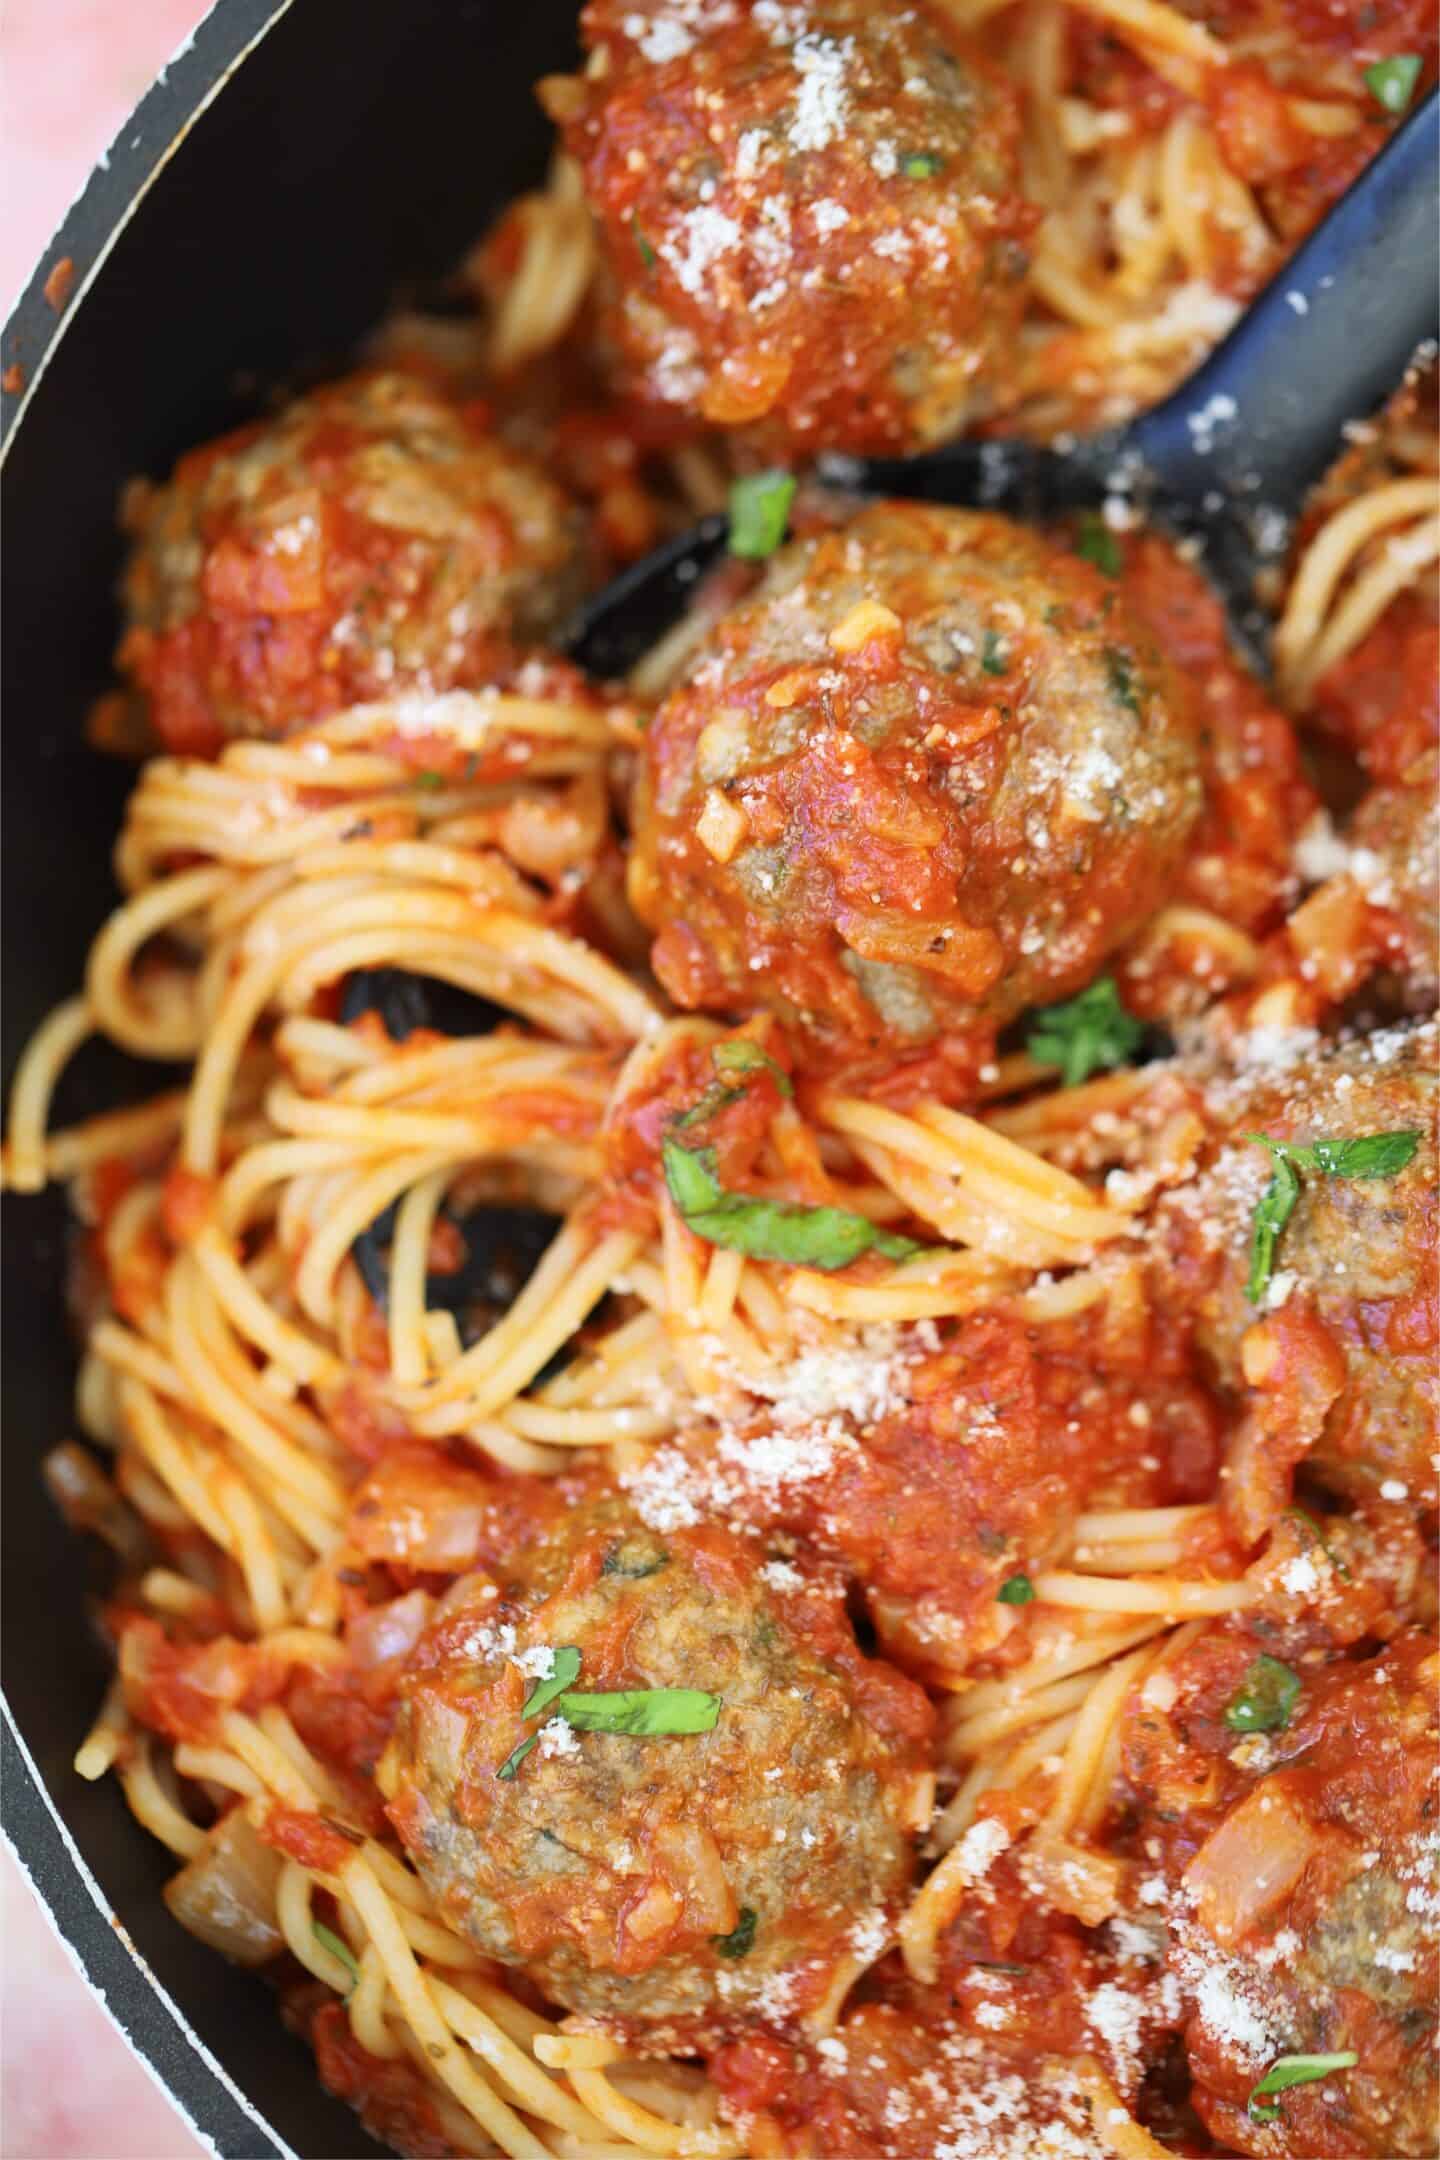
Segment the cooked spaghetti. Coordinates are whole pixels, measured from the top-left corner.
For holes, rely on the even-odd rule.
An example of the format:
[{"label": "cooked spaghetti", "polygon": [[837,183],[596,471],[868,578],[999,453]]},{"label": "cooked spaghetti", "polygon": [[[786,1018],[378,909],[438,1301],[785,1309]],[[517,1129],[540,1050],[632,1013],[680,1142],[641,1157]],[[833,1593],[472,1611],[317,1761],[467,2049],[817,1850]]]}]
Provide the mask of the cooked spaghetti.
[{"label": "cooked spaghetti", "polygon": [[[475,255],[484,313],[453,340],[392,324],[371,370],[195,455],[133,500],[125,676],[96,733],[148,747],[115,853],[123,900],[14,1075],[2,1170],[14,1194],[63,1181],[81,1226],[79,1442],[46,1457],[56,1500],[115,1549],[114,1681],[76,1755],[176,1857],[172,1913],[224,1955],[267,1972],[329,2085],[401,2152],[984,2160],[1425,2153],[1433,2136],[1436,1384],[1435,745],[1411,697],[1435,640],[1434,388],[1419,378],[1318,492],[1277,603],[1277,703],[1239,666],[1200,574],[1158,537],[1097,522],[1038,535],[963,511],[826,509],[742,480],[733,511],[761,528],[627,684],[594,684],[545,646],[576,587],[724,489],[760,445],[924,432],[1019,323],[1020,364],[976,406],[1048,431],[1167,387],[1358,165],[1419,31],[1397,5],[1341,55],[1304,15],[1235,6],[1204,23],[1157,0],[978,0],[873,23],[849,6],[674,0],[589,18],[591,71],[545,92],[575,151]],[[832,159],[783,204],[795,275],[849,226],[977,249],[1000,313],[929,322],[901,368],[896,293],[875,286],[871,342],[781,369],[732,343],[719,264],[755,241],[725,173],[680,238],[625,145],[662,90],[682,120],[699,81],[743,182],[790,146]],[[91,1035],[189,1073],[152,1101],[56,1128],[55,1090]],[[645,280],[665,260],[694,309],[667,375],[662,299]],[[1312,726],[1343,746],[1350,788],[1320,797],[1303,753]],[[933,131],[893,151],[891,98],[943,95]]]}]

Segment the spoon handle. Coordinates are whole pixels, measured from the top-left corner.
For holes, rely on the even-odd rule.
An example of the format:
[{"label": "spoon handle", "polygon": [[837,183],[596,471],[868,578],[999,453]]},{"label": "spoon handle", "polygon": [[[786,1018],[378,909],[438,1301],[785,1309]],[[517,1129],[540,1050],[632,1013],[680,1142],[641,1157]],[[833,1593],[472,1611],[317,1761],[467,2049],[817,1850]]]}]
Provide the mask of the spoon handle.
[{"label": "spoon handle", "polygon": [[1273,552],[1310,489],[1339,452],[1344,424],[1366,418],[1396,388],[1419,346],[1440,327],[1440,97],[1434,91],[1396,133],[1210,356],[1176,393],[1124,430],[1123,446],[1141,460],[1158,501],[1200,532],[1249,509],[1276,529],[1271,547],[1259,528],[1254,535],[1257,557]]}]

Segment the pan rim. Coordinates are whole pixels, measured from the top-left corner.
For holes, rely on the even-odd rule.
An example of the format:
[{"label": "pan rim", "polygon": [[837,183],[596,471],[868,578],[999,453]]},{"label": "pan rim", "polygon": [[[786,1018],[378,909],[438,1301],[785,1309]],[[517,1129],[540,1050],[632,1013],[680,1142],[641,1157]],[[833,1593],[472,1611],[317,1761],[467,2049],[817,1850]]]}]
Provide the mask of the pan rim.
[{"label": "pan rim", "polygon": [[[296,0],[213,0],[213,5],[166,64],[95,163],[56,231],[45,245],[0,334],[0,468],[56,348],[76,318],[90,288],[144,198],[198,120],[257,45]],[[58,304],[47,297],[46,286],[67,261],[72,266]]]}]

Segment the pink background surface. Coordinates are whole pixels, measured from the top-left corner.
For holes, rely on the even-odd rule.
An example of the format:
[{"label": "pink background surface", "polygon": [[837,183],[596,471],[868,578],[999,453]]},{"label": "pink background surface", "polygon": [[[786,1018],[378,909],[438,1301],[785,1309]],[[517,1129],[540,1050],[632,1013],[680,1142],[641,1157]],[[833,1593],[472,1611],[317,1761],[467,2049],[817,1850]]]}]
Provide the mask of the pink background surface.
[{"label": "pink background surface", "polygon": [[[91,167],[159,69],[207,10],[200,0],[4,0],[0,44],[0,313],[8,310]],[[0,2150],[7,2160],[194,2160],[203,2150],[130,2052],[76,1974],[9,1857],[0,1849]]]}]

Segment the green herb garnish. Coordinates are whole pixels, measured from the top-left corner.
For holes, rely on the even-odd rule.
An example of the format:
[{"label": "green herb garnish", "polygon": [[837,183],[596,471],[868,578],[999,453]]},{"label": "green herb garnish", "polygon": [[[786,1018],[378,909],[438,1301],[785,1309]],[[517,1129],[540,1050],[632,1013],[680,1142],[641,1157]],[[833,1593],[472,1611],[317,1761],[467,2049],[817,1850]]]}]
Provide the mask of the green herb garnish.
[{"label": "green herb garnish", "polygon": [[1359,2058],[1353,2050],[1329,2054],[1297,2054],[1281,2056],[1270,2067],[1248,2096],[1247,2111],[1253,2120],[1271,2123],[1281,2116],[1279,2105],[1263,2107],[1256,2104],[1266,2096],[1320,2080],[1335,2072],[1355,2066]]},{"label": "green herb garnish", "polygon": [[772,1056],[760,1046],[749,1039],[742,1038],[718,1043],[712,1050],[712,1063],[721,1074],[738,1073],[745,1075],[760,1071],[768,1071],[784,1097],[793,1099],[794,1089],[790,1077]]},{"label": "green herb garnish", "polygon": [[829,1272],[844,1268],[871,1249],[891,1259],[906,1259],[925,1249],[915,1241],[885,1231],[866,1217],[835,1207],[777,1202],[727,1190],[716,1177],[714,1149],[691,1150],[668,1138],[661,1149],[669,1194],[687,1226],[708,1243],[755,1258]]},{"label": "green herb garnish", "polygon": [[1327,1176],[1354,1179],[1388,1178],[1403,1170],[1413,1158],[1422,1136],[1418,1129],[1404,1129],[1343,1139],[1321,1138],[1306,1144],[1286,1142],[1261,1133],[1246,1133],[1243,1138],[1268,1150],[1272,1160],[1272,1176],[1256,1207],[1252,1230],[1249,1275],[1245,1294],[1251,1303],[1261,1302],[1272,1276],[1279,1237],[1289,1220],[1301,1190],[1300,1169],[1315,1170]]},{"label": "green herb garnish", "polygon": [[1008,661],[1000,635],[992,629],[987,629],[984,634],[980,665],[983,672],[992,676],[1004,676],[1008,669]]},{"label": "green herb garnish", "polygon": [[563,1646],[553,1651],[553,1663],[551,1673],[537,1684],[523,1705],[521,1715],[527,1720],[538,1715],[549,1707],[573,1682],[578,1676],[581,1664],[581,1652],[572,1646]]},{"label": "green herb garnish", "polygon": [[1288,1724],[1301,1691],[1301,1680],[1287,1665],[1263,1653],[1248,1668],[1242,1687],[1225,1709],[1224,1720],[1231,1730],[1243,1733],[1267,1733],[1284,1729]]},{"label": "green herb garnish", "polygon": [[348,1944],[329,1927],[317,1921],[312,1921],[312,1931],[318,1943],[332,1956],[340,1962],[351,1975],[352,1985],[358,1983],[360,1975],[359,1964]]},{"label": "green herb garnish", "polygon": [[737,1924],[729,1934],[710,1938],[718,1956],[733,1960],[744,1957],[752,1948],[755,1938],[757,1922],[757,1913],[749,1906],[740,1908]]},{"label": "green herb garnish", "polygon": [[901,162],[901,170],[905,177],[912,179],[922,179],[934,177],[944,170],[944,159],[936,152],[917,152],[906,156]]},{"label": "green herb garnish", "polygon": [[419,769],[414,776],[413,784],[416,788],[431,791],[440,791],[447,785],[444,775],[436,769]]},{"label": "green herb garnish", "polygon": [[1132,713],[1139,715],[1141,708],[1136,688],[1131,658],[1118,647],[1106,646],[1103,652],[1109,686],[1117,701]]},{"label": "green herb garnish", "polygon": [[1035,1011],[1025,1039],[1028,1053],[1042,1063],[1059,1065],[1063,1085],[1076,1086],[1095,1072],[1124,1064],[1143,1043],[1145,1029],[1123,1006],[1113,977],[1102,975],[1076,996],[1064,1002]]},{"label": "green herb garnish", "polygon": [[1033,1583],[1026,1573],[1017,1572],[1006,1578],[1001,1584],[996,1594],[998,1602],[1012,1606],[1024,1605],[1034,1600],[1037,1594]]},{"label": "green herb garnish", "polygon": [[1113,579],[1119,575],[1122,567],[1122,556],[1117,539],[1100,515],[1092,512],[1082,517],[1077,543],[1077,552],[1107,576]]},{"label": "green herb garnish", "polygon": [[1378,62],[1364,70],[1363,78],[1374,99],[1386,112],[1398,116],[1406,111],[1411,101],[1422,68],[1422,59],[1419,54],[1407,53],[1393,56]]},{"label": "green herb garnish", "polygon": [[773,554],[783,541],[796,485],[795,476],[779,469],[739,478],[732,483],[729,496],[729,550],[732,555],[749,560],[761,560]]},{"label": "green herb garnish", "polygon": [[640,226],[637,218],[632,214],[631,225],[644,267],[649,270],[654,268],[657,258],[655,250]]},{"label": "green herb garnish", "polygon": [[710,1731],[717,1725],[723,1698],[707,1692],[686,1688],[656,1688],[592,1693],[565,1693],[555,1700],[553,1713],[578,1730],[639,1736],[686,1735]]},{"label": "green herb garnish", "polygon": [[[722,1706],[721,1697],[689,1688],[664,1688],[590,1693],[570,1691],[569,1684],[579,1673],[582,1653],[568,1645],[554,1652],[554,1671],[533,1689],[521,1712],[528,1719],[544,1713],[579,1730],[648,1736],[698,1733],[714,1729]],[[496,1772],[497,1778],[510,1781],[541,1736],[538,1730],[520,1742]]]}]

